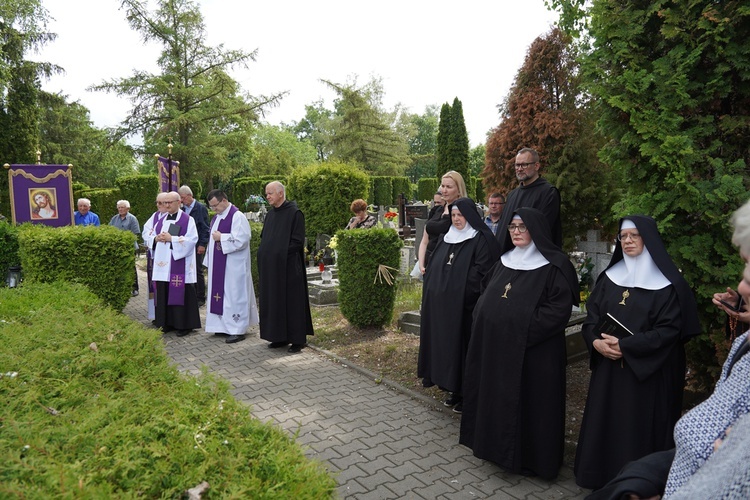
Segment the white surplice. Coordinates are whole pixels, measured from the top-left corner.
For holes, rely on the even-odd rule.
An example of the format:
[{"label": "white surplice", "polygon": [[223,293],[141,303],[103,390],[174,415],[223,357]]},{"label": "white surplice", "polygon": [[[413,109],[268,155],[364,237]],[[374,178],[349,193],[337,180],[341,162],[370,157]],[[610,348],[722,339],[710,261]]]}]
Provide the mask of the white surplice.
[{"label": "white surplice", "polygon": [[[171,242],[157,242],[156,247],[153,251],[154,258],[152,274],[152,281],[170,282],[171,259],[185,259],[185,283],[197,283],[195,249],[198,239],[198,235],[194,219],[183,211],[178,210],[176,221],[164,220],[160,233],[168,232],[169,226],[183,218],[187,218],[188,226],[186,235],[178,237],[173,237]],[[148,240],[144,239],[147,245],[153,245],[155,234]]]},{"label": "white surplice", "polygon": [[259,324],[259,318],[252,278],[249,244],[251,236],[250,226],[244,213],[238,210],[233,215],[230,233],[223,233],[221,237],[221,252],[226,255],[223,310],[223,315],[212,314],[210,309],[214,294],[212,282],[215,245],[213,238],[213,232],[218,230],[218,224],[229,215],[231,205],[221,213],[217,215],[210,229],[211,234],[203,265],[208,268],[206,316],[205,331],[211,333],[226,333],[230,335],[244,335],[248,328]]},{"label": "white surplice", "polygon": [[[148,256],[152,256],[153,253],[151,249],[155,238],[156,237],[155,228],[159,220],[160,220],[168,214],[158,211],[156,211],[144,224],[142,230],[142,237],[148,253]],[[155,320],[155,304],[153,295],[151,293],[151,284],[148,282],[147,307],[147,316],[149,320]]]}]

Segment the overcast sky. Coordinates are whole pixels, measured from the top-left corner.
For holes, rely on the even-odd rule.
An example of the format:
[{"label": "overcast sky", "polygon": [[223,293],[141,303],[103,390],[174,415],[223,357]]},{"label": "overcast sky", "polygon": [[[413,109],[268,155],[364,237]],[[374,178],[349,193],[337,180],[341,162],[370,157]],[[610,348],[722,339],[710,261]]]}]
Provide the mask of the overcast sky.
[{"label": "overcast sky", "polygon": [[[376,3],[346,0],[262,0],[203,0],[199,2],[206,26],[207,44],[251,51],[258,49],[257,62],[233,75],[250,94],[267,94],[289,91],[279,107],[271,109],[265,120],[272,124],[297,122],[304,117],[304,106],[322,98],[330,108],[335,95],[320,79],[344,84],[356,76],[360,85],[374,76],[383,78],[386,108],[391,109],[399,102],[411,112],[421,114],[427,105],[461,100],[472,147],[484,142],[486,133],[499,122],[497,107],[505,98],[532,40],[550,30],[557,16],[546,10],[542,0],[382,0]],[[118,0],[42,0],[54,20],[48,28],[59,37],[34,58],[62,65],[66,73],[42,84],[46,91],[60,92],[88,107],[96,127],[114,126],[125,117],[130,103],[113,95],[85,91],[86,87],[106,80],[131,76],[135,69],[157,72],[156,60],[162,47],[154,44],[144,46],[137,33],[130,30]]]}]

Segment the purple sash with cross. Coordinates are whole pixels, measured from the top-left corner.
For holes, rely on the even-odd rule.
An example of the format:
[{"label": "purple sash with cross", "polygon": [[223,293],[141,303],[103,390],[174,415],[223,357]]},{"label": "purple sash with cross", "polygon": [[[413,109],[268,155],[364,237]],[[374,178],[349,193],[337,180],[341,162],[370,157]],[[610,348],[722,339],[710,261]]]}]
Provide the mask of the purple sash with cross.
[{"label": "purple sash with cross", "polygon": [[[220,241],[214,241],[211,272],[211,289],[212,293],[210,305],[210,313],[218,315],[223,315],[223,311],[225,280],[226,271],[227,255],[222,252]],[[232,205],[229,209],[225,218],[220,221],[216,230],[223,234],[231,232],[233,216],[238,210],[236,206]],[[217,216],[213,217],[210,226],[212,228]]]},{"label": "purple sash with cross", "polygon": [[[184,306],[185,282],[185,258],[177,260],[170,253],[171,257],[168,301],[168,305]],[[177,218],[172,223],[180,227],[179,236],[184,236],[187,232],[189,220],[189,216],[180,211]],[[167,216],[159,220],[155,228],[156,235],[161,233],[164,221],[169,217]]]}]

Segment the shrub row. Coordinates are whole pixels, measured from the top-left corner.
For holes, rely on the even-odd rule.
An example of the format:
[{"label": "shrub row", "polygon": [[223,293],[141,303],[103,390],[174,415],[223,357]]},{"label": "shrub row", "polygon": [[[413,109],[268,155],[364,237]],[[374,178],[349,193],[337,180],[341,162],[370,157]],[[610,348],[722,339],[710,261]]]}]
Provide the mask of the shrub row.
[{"label": "shrub row", "polygon": [[0,456],[4,457],[0,475],[0,498],[186,498],[185,491],[205,481],[211,486],[205,498],[333,498],[336,484],[320,463],[307,459],[300,448],[284,431],[251,417],[248,407],[233,397],[226,382],[206,373],[198,377],[180,373],[166,355],[160,333],[144,327],[102,305],[95,295],[81,286],[62,283],[48,284],[26,284],[18,289],[0,289],[0,320],[4,347],[0,352],[0,421],[5,432],[0,433]]},{"label": "shrub row", "polygon": [[134,278],[135,255],[133,250],[135,238],[132,233],[108,226],[97,227],[89,226],[70,226],[55,228],[42,225],[24,224],[18,228],[18,241],[19,253],[25,281],[29,283],[40,282],[45,283],[57,281],[73,282],[84,284],[105,303],[117,311],[121,311],[129,300]]}]

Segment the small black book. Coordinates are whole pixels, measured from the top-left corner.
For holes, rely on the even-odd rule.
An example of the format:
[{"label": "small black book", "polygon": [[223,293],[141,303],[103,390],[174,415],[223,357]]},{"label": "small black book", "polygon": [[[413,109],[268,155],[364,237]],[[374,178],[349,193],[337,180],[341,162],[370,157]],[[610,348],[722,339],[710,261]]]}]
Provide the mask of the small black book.
[{"label": "small black book", "polygon": [[602,319],[597,327],[596,333],[603,333],[614,336],[621,339],[634,334],[613,316],[609,312]]},{"label": "small black book", "polygon": [[173,236],[179,236],[180,231],[181,227],[176,224],[170,224],[168,228],[168,233]]}]

